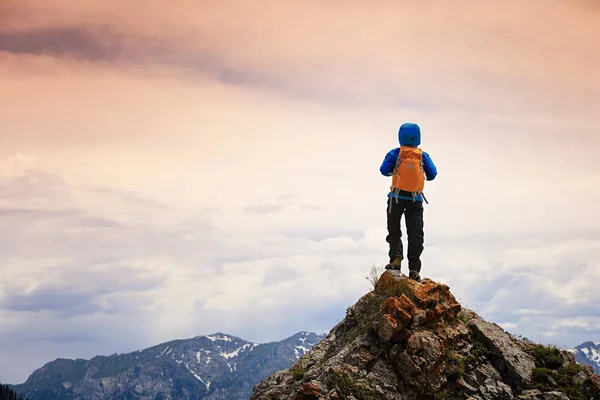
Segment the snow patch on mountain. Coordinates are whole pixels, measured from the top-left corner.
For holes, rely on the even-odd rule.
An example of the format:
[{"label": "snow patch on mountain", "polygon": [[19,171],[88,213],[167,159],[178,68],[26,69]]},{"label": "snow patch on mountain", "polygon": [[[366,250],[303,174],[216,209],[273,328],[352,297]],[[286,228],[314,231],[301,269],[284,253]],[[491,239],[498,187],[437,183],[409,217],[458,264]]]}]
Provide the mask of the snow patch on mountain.
[{"label": "snow patch on mountain", "polygon": [[586,342],[578,346],[573,349],[569,349],[570,352],[575,355],[576,361],[581,364],[585,365],[589,365],[593,367],[596,373],[600,373],[600,342]]},{"label": "snow patch on mountain", "polygon": [[599,351],[596,349],[591,349],[590,359],[597,363],[600,363],[600,351]]},{"label": "snow patch on mountain", "polygon": [[165,350],[164,348],[160,355],[156,356],[156,358],[162,357],[165,353],[165,351],[166,353],[168,349],[169,351],[170,347],[169,346],[165,347]]},{"label": "snow patch on mountain", "polygon": [[296,345],[294,349],[295,356],[298,358],[302,357],[303,355],[307,353],[310,349],[306,347],[298,345]]},{"label": "snow patch on mountain", "polygon": [[[80,399],[103,398],[114,398],[117,390],[124,390],[123,394],[132,398],[139,398],[141,388],[148,393],[148,398],[168,398],[177,399],[190,398],[189,390],[198,392],[192,394],[191,398],[211,398],[210,391],[232,400],[248,400],[253,386],[268,373],[273,373],[292,358],[300,358],[322,338],[314,334],[297,334],[279,342],[259,343],[250,342],[237,337],[217,332],[207,336],[197,336],[191,339],[176,340],[126,354],[96,357],[91,360],[67,360],[73,363],[80,363],[81,375],[85,377],[78,380],[76,375],[63,376],[61,388],[73,393],[74,398]],[[15,386],[26,396],[41,390],[49,392],[47,400],[56,400],[60,398],[52,377],[64,373],[63,361],[59,360],[35,371],[25,384]],[[98,371],[115,371],[99,378],[93,378]]]},{"label": "snow patch on mountain", "polygon": [[232,339],[229,337],[225,335],[208,335],[210,336],[205,336],[205,337],[213,342],[218,341],[232,342]]},{"label": "snow patch on mountain", "polygon": [[241,350],[242,350],[248,345],[244,345],[231,352],[227,353],[223,352],[221,352],[218,354],[227,359],[234,358],[238,356]]},{"label": "snow patch on mountain", "polygon": [[184,364],[190,373],[202,383],[206,386],[207,390],[209,390],[211,382],[211,381],[206,382],[195,372],[191,369],[189,367],[187,364]]}]

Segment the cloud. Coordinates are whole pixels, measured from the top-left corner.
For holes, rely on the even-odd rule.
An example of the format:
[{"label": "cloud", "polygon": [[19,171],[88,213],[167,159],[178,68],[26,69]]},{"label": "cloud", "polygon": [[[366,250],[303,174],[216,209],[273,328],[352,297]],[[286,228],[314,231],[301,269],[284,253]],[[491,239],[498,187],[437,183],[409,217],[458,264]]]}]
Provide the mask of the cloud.
[{"label": "cloud", "polygon": [[263,285],[267,286],[292,281],[296,278],[300,276],[300,271],[290,268],[280,267],[279,268],[275,268],[267,274],[263,281]]},{"label": "cloud", "polygon": [[594,284],[600,271],[600,266],[597,262],[600,249],[600,233],[593,236],[583,236],[578,239],[568,237],[552,240],[519,237],[520,244],[504,243],[505,248],[492,251],[493,243],[486,245],[472,244],[466,239],[461,246],[450,243],[426,249],[427,264],[432,266],[431,274],[446,282],[465,306],[472,309],[490,321],[501,321],[506,330],[526,336],[535,341],[542,339],[544,343],[551,343],[563,346],[573,346],[600,334],[596,322],[600,315],[595,305],[600,299],[595,295]]},{"label": "cloud", "polygon": [[[283,234],[287,219],[304,218],[301,208],[285,207],[276,214],[249,214],[242,208],[226,210],[210,209],[212,224],[200,218],[182,217],[176,208],[147,206],[145,217],[134,217],[144,203],[130,202],[128,191],[81,188],[50,172],[34,174],[27,170],[4,181],[14,193],[6,209],[9,216],[15,204],[25,204],[39,193],[31,189],[31,176],[46,184],[52,202],[19,211],[16,220],[23,224],[10,226],[12,232],[0,234],[4,241],[12,235],[28,238],[28,250],[3,253],[0,304],[4,343],[32,342],[38,354],[27,362],[31,370],[20,369],[22,376],[54,357],[87,357],[119,351],[130,351],[167,340],[221,330],[255,341],[275,340],[300,330],[327,330],[343,317],[345,309],[370,288],[365,276],[373,263],[384,262],[386,251],[384,226],[361,231],[349,222],[328,230],[318,223],[303,232],[302,227]],[[446,238],[433,233],[424,253],[424,275],[446,282],[462,302],[491,321],[502,321],[505,328],[532,338],[545,328],[545,340],[567,343],[597,334],[594,323],[598,316],[590,282],[596,281],[598,243],[593,239],[577,239],[565,234],[550,241],[539,236],[537,241],[517,232],[506,240],[503,233]],[[48,218],[55,225],[50,233],[44,227]],[[261,234],[245,229],[245,225],[262,229]],[[51,252],[39,244],[52,243]],[[23,338],[24,328],[34,332]],[[303,204],[288,197],[289,204]],[[566,259],[574,268],[564,269]],[[559,321],[570,319],[577,322],[567,324]],[[325,217],[331,212],[325,202]],[[65,236],[75,228],[78,234]]]},{"label": "cloud", "polygon": [[262,204],[264,205],[260,205],[248,206],[244,208],[246,212],[250,213],[259,214],[265,214],[276,213],[284,209],[286,205],[280,204]]},{"label": "cloud", "polygon": [[12,365],[0,374],[6,381],[21,381],[36,367],[55,357],[85,357],[133,350],[176,338],[222,330],[255,341],[276,340],[300,330],[328,330],[344,316],[345,309],[370,288],[365,276],[371,265],[386,262],[385,198],[390,182],[377,171],[385,153],[397,144],[396,132],[401,121],[414,120],[423,127],[423,145],[437,164],[441,175],[426,188],[424,275],[448,283],[463,303],[511,330],[534,337],[548,331],[547,340],[574,345],[598,335],[595,289],[590,282],[597,281],[598,195],[598,81],[592,78],[600,66],[596,43],[599,15],[582,2],[522,3],[506,7],[461,1],[420,4],[382,0],[374,2],[262,1],[260,6],[232,1],[184,1],[175,8],[155,0],[140,2],[48,0],[4,3],[0,10],[0,72],[3,94],[0,104],[0,344],[0,365]]},{"label": "cloud", "polygon": [[[7,44],[19,42],[17,48],[34,48],[34,52],[44,51],[100,59],[109,54],[124,62],[169,65],[207,76],[225,83],[284,93],[291,97],[326,101],[335,104],[404,106],[441,111],[451,108],[494,113],[509,112],[521,113],[523,106],[543,115],[551,105],[566,115],[589,113],[597,106],[594,94],[598,88],[596,83],[584,78],[600,64],[598,57],[590,57],[591,40],[596,30],[597,15],[566,1],[544,8],[535,2],[499,9],[492,5],[458,3],[450,7],[441,2],[424,5],[381,1],[369,8],[357,1],[339,3],[263,1],[261,8],[238,3],[186,2],[175,10],[157,2],[145,3],[90,2],[75,6],[62,0],[55,0],[36,7],[17,6],[12,18],[6,17]],[[535,21],[522,17],[531,13],[538,15]],[[288,23],[288,15],[295,15],[295,24]],[[486,23],[478,22],[482,14]],[[236,13],[224,12],[234,8]]]},{"label": "cloud", "polygon": [[306,204],[302,204],[302,210],[309,211],[319,211],[320,209],[319,207],[314,205],[305,203]]},{"label": "cloud", "polygon": [[273,199],[267,200],[262,203],[255,204],[246,206],[243,208],[245,212],[252,214],[272,214],[293,208],[296,210],[303,212],[315,212],[320,211],[320,208],[311,204],[305,203],[299,204],[296,198],[290,195],[283,195]]},{"label": "cloud", "polygon": [[68,55],[72,55],[78,58],[93,60],[103,60],[110,59],[109,50],[106,48],[87,31],[83,29],[65,28],[57,28],[53,29],[48,28],[31,31],[21,32],[4,32],[0,33],[0,51],[5,51],[18,54],[30,54],[58,56]]},{"label": "cloud", "polygon": [[[18,278],[14,284],[6,283],[2,285],[4,295],[0,299],[0,308],[10,311],[26,311],[36,312],[47,311],[56,312],[58,318],[69,318],[81,315],[100,313],[129,313],[136,308],[129,304],[120,303],[119,295],[142,293],[161,287],[163,282],[160,276],[148,274],[148,271],[128,265],[125,261],[124,265],[78,265],[74,266],[61,264],[47,266],[42,270],[50,276],[45,279],[41,279],[32,286],[26,286],[20,283]],[[138,302],[137,307],[143,306]]]}]

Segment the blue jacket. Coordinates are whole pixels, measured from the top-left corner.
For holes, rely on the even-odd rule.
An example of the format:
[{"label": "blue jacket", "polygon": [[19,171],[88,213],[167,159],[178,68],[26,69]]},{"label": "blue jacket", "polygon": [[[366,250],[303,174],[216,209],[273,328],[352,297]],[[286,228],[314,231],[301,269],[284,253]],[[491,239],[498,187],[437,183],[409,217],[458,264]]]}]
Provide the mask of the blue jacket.
[{"label": "blue jacket", "polygon": [[[407,146],[418,147],[420,144],[420,129],[418,125],[413,123],[405,123],[399,128],[398,137],[400,146]],[[381,174],[385,176],[392,176],[399,155],[400,147],[391,150],[387,153],[383,162],[380,167]],[[435,165],[427,152],[423,151],[422,153],[424,173],[426,181],[433,181],[437,175],[437,169]],[[387,197],[396,197],[400,199],[413,200],[412,197],[396,195],[390,191]],[[423,202],[423,197],[419,194],[415,200]]]}]

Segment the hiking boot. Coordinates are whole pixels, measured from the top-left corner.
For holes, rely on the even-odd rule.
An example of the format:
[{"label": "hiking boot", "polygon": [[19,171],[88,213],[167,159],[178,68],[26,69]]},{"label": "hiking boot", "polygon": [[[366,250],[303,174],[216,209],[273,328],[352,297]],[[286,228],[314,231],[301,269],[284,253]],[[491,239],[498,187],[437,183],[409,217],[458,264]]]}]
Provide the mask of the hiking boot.
[{"label": "hiking boot", "polygon": [[385,269],[398,270],[402,269],[401,268],[401,264],[402,258],[395,258],[392,262],[386,265]]},{"label": "hiking boot", "polygon": [[421,282],[420,273],[415,270],[410,270],[409,274],[409,278],[414,280],[417,282]]}]

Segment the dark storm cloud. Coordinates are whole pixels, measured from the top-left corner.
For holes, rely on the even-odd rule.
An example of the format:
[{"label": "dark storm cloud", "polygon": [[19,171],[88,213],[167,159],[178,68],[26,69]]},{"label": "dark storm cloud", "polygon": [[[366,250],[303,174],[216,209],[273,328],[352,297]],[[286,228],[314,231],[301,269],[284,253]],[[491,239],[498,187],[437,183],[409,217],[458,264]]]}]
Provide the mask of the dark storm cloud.
[{"label": "dark storm cloud", "polygon": [[105,34],[112,36],[110,45],[103,43],[95,37],[87,30],[82,28],[64,27],[48,28],[27,31],[0,31],[0,50],[17,54],[49,55],[54,56],[69,56],[96,61],[99,60],[114,60],[122,51],[117,44],[118,42],[118,37],[111,34]]}]

